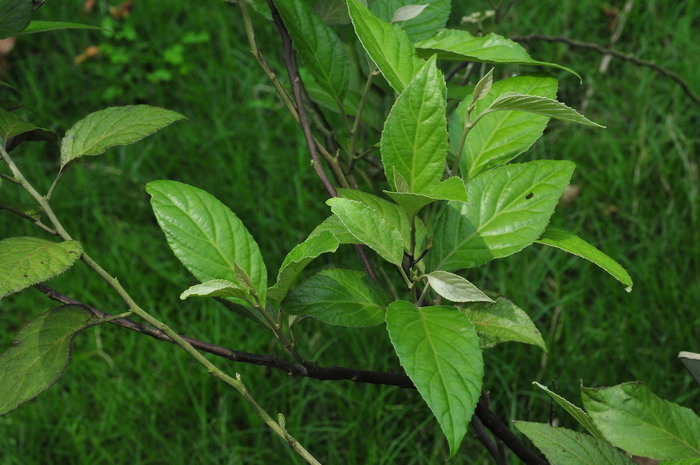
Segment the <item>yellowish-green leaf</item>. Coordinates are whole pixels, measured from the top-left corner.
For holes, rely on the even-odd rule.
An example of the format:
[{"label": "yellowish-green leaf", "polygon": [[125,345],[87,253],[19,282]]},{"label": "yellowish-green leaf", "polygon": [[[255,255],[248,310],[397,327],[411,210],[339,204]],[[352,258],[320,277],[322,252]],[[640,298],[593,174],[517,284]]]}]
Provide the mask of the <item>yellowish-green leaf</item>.
[{"label": "yellowish-green leaf", "polygon": [[61,151],[60,160],[62,168],[75,159],[85,156],[96,156],[102,154],[110,148],[116,146],[132,144],[185,117],[177,112],[147,105],[132,105],[120,107],[112,107],[92,113],[78,122],[66,132],[61,144]]},{"label": "yellowish-green leaf", "polygon": [[428,281],[435,292],[446,299],[455,302],[492,302],[494,301],[490,298],[470,282],[461,276],[445,271],[435,271],[426,275]]},{"label": "yellowish-green leaf", "polygon": [[595,264],[605,270],[616,279],[626,286],[627,292],[631,291],[633,284],[631,277],[627,272],[619,263],[590,244],[572,233],[556,228],[549,226],[542,235],[536,242],[548,246],[555,247],[585,259]]},{"label": "yellowish-green leaf", "polygon": [[547,387],[537,382],[532,382],[535,385],[546,393],[561,407],[566,411],[581,425],[592,435],[599,440],[605,440],[605,438],[595,425],[591,417],[586,412],[563,397],[552,391]]},{"label": "yellowish-green leaf", "polygon": [[497,97],[486,110],[486,112],[499,111],[517,111],[533,113],[567,122],[600,128],[604,128],[604,126],[591,121],[573,109],[556,100],[540,96],[522,94],[514,92],[508,92]]},{"label": "yellowish-green leaf", "polygon": [[422,397],[437,419],[448,441],[451,457],[455,456],[463,439],[480,395],[484,370],[482,354],[474,327],[466,316],[452,307],[441,306],[417,308],[409,302],[396,301],[387,308],[386,322],[390,338],[400,362]]},{"label": "yellowish-green leaf", "polygon": [[0,299],[8,295],[19,291],[33,285],[50,279],[68,270],[82,256],[82,249],[80,243],[75,241],[54,242],[32,237],[14,237],[0,241]]},{"label": "yellowish-green leaf", "polygon": [[401,206],[408,213],[409,217],[413,216],[425,206],[439,200],[444,200],[462,202],[467,202],[467,192],[463,179],[456,177],[450,177],[426,192],[419,193],[385,191],[385,193]]},{"label": "yellowish-green leaf", "polygon": [[249,290],[239,284],[224,280],[218,279],[204,282],[190,287],[181,294],[180,299],[184,300],[190,297],[210,297],[235,298],[247,300],[251,300],[251,296]]}]

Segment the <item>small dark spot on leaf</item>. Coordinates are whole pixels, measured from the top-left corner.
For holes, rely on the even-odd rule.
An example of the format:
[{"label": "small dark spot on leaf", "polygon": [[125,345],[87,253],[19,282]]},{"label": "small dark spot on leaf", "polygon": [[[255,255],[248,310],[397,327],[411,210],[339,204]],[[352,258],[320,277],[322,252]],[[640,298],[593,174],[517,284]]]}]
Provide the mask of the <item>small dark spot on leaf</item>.
[{"label": "small dark spot on leaf", "polygon": [[23,275],[24,278],[28,278],[28,275],[26,274]]},{"label": "small dark spot on leaf", "polygon": [[533,197],[534,193],[531,192],[524,197],[527,199],[531,199]]}]

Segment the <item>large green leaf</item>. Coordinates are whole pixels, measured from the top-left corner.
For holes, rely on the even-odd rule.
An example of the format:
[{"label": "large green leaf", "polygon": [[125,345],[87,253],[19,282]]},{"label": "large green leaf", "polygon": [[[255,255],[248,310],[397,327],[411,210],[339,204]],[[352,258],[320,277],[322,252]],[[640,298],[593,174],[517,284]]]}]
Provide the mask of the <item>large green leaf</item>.
[{"label": "large green leaf", "polygon": [[495,303],[472,303],[461,307],[461,311],[465,313],[474,326],[480,339],[481,348],[490,348],[500,343],[509,341],[525,343],[537,346],[546,352],[547,348],[540,332],[526,313],[509,300],[503,297],[498,297]]},{"label": "large green leaf", "polygon": [[236,264],[244,271],[251,280],[253,289],[257,293],[264,309],[267,285],[267,271],[257,244],[239,218],[226,206],[207,192],[189,185],[173,181],[154,181],[147,184],[146,189],[151,196],[151,204],[157,220],[164,232],[169,245],[177,257],[194,276],[202,282],[218,279],[223,279],[237,284],[242,287],[247,287],[236,271]]},{"label": "large green leaf", "polygon": [[660,461],[658,465],[700,465],[700,458],[696,458],[692,459],[686,459],[670,460],[666,460]]},{"label": "large green leaf", "polygon": [[580,78],[573,70],[557,64],[544,62],[532,59],[525,49],[519,44],[494,33],[490,33],[484,36],[473,36],[468,31],[444,29],[430,37],[419,41],[415,45],[418,50],[419,55],[425,57],[437,54],[439,59],[443,59],[463,61],[472,61],[497,64],[514,64],[533,65],[551,67],[562,69],[572,73]]},{"label": "large green leaf", "polygon": [[583,410],[556,393],[552,391],[547,387],[537,382],[532,383],[541,389],[546,393],[561,407],[565,410],[594,437],[600,440],[604,440],[605,438],[595,425],[591,417]]},{"label": "large green leaf", "polygon": [[32,0],[0,0],[0,39],[16,35],[26,28],[31,19],[33,4]]},{"label": "large green leaf", "polygon": [[[484,170],[503,164],[513,159],[528,149],[541,137],[549,119],[547,117],[530,113],[511,111],[499,111],[488,114],[479,120],[467,135],[460,160],[460,169],[464,178],[472,178]],[[472,118],[486,110],[495,99],[504,94],[510,92],[556,98],[557,80],[550,76],[533,75],[514,77],[494,82],[489,93],[477,102]],[[465,116],[474,96],[470,94],[459,105],[453,113],[450,122],[450,141],[453,151],[457,152],[465,123]]]},{"label": "large green leaf", "polygon": [[66,271],[80,258],[82,251],[80,243],[76,241],[54,242],[32,237],[14,237],[0,241],[0,299],[6,296],[38,283],[48,280]]},{"label": "large green leaf", "polygon": [[[341,197],[361,202],[379,213],[386,222],[394,226],[399,232],[401,236],[405,251],[410,252],[411,242],[411,220],[406,211],[396,204],[368,193],[358,190],[341,188],[337,190]],[[421,252],[427,235],[427,231],[423,222],[420,218],[414,217],[415,225],[415,231],[416,255]]]},{"label": "large green leaf", "polygon": [[95,26],[86,24],[57,21],[31,21],[27,28],[22,31],[21,35],[60,30],[72,29],[93,30],[103,30],[102,28]]},{"label": "large green leaf", "polygon": [[268,297],[276,300],[280,302],[285,298],[291,286],[297,277],[310,262],[322,254],[335,252],[339,246],[339,242],[333,233],[326,231],[310,237],[292,249],[285,258],[279,270],[276,284],[268,290]]},{"label": "large green leaf", "polygon": [[634,465],[633,461],[622,452],[606,442],[587,435],[563,428],[552,427],[546,424],[518,421],[514,425],[533,442],[544,454],[551,465]]},{"label": "large green leaf", "polygon": [[662,399],[651,392],[645,385],[638,383],[627,383],[608,388],[593,389],[589,388],[582,388],[583,406],[605,438],[613,444],[633,454],[658,459],[679,459],[700,457],[700,418],[692,410]]},{"label": "large green leaf", "polygon": [[317,14],[304,1],[294,0],[273,0],[292,39],[301,58],[320,86],[337,101],[342,103],[347,92],[349,80],[349,62],[341,41],[332,29],[324,24]]},{"label": "large green leaf", "polygon": [[388,222],[376,211],[370,207],[360,202],[342,198],[331,198],[326,203],[331,206],[332,211],[340,220],[350,233],[360,242],[373,249],[383,258],[393,264],[401,266],[403,257],[403,245],[400,233],[397,228]]},{"label": "large green leaf", "polygon": [[13,138],[21,136],[26,140],[45,140],[50,141],[58,139],[56,134],[48,130],[40,128],[31,123],[25,121],[16,114],[0,108],[0,143],[4,146]]},{"label": "large green leaf", "polygon": [[348,9],[355,31],[363,46],[393,89],[398,92],[402,92],[425,61],[418,57],[409,37],[404,30],[377,17],[365,6],[358,0],[348,0]]},{"label": "large green leaf", "polygon": [[573,109],[556,100],[540,96],[522,94],[514,92],[508,92],[497,97],[491,104],[486,111],[488,112],[497,111],[517,111],[533,113],[567,122],[600,128],[604,128],[604,126],[591,121]]},{"label": "large green leaf", "polygon": [[62,169],[70,161],[83,156],[96,156],[115,146],[132,144],[185,117],[177,112],[147,105],[132,105],[120,107],[112,107],[92,113],[78,122],[66,132],[61,144],[61,151],[60,160]]},{"label": "large green leaf", "polygon": [[631,277],[627,272],[619,263],[579,237],[567,231],[549,226],[542,235],[536,242],[563,250],[570,253],[590,261],[603,269],[627,287],[628,292],[631,291],[633,284]]},{"label": "large green leaf", "polygon": [[444,298],[453,302],[492,302],[494,301],[490,298],[469,281],[458,275],[444,271],[435,271],[426,275],[428,281],[435,292]]},{"label": "large green leaf", "polygon": [[463,439],[480,395],[484,370],[482,354],[474,327],[466,316],[452,307],[441,306],[417,308],[409,302],[396,301],[387,308],[386,322],[390,338],[402,366],[437,419],[448,441],[451,456],[455,455]]},{"label": "large green leaf", "polygon": [[311,277],[290,292],[283,304],[283,310],[291,314],[306,315],[332,325],[359,327],[378,325],[384,321],[385,315],[385,309],[389,302],[388,298],[382,290],[365,274],[361,272],[337,269],[327,269]]},{"label": "large green leaf", "polygon": [[401,175],[406,182],[408,191],[415,193],[429,192],[439,183],[443,175],[448,147],[448,139],[445,116],[446,94],[445,82],[441,72],[437,68],[435,60],[431,58],[421,69],[397,99],[387,119],[382,133],[380,146],[382,160],[386,176],[391,186],[398,191],[395,180],[396,174]]},{"label": "large green leaf", "polygon": [[439,200],[443,200],[463,202],[467,202],[467,194],[464,182],[461,178],[455,176],[446,179],[427,191],[420,193],[385,191],[385,193],[401,206],[407,213],[410,217],[414,217],[419,210],[429,204]]},{"label": "large green leaf", "polygon": [[70,359],[71,343],[76,333],[97,321],[91,313],[82,307],[72,306],[64,306],[52,310],[37,317],[20,330],[10,348],[0,355],[0,415],[3,415],[34,398],[53,385],[62,374]]},{"label": "large green leaf", "polygon": [[530,245],[539,238],[546,227],[557,203],[572,175],[575,165],[568,161],[541,160],[527,163],[506,165],[483,173],[470,181],[467,185],[468,203],[450,203],[443,211],[436,224],[433,239],[433,247],[429,255],[430,269],[452,271],[481,265],[493,259],[507,256],[517,252]]},{"label": "large green leaf", "polygon": [[451,0],[372,0],[369,4],[371,11],[380,18],[387,22],[396,21],[396,14],[402,7],[421,6],[426,5],[424,9],[416,16],[408,20],[400,20],[399,26],[405,31],[412,40],[417,40],[431,35],[445,26],[451,11]]}]

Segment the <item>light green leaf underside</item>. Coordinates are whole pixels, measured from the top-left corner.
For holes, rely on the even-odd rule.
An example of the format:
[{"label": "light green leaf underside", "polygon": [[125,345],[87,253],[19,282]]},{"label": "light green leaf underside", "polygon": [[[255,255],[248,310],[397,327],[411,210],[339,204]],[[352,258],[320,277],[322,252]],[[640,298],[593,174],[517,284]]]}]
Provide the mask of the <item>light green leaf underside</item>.
[{"label": "light green leaf underside", "polygon": [[336,269],[327,269],[313,276],[291,291],[285,300],[282,307],[285,312],[298,315],[306,315],[332,325],[358,327],[373,326],[383,323],[385,316],[385,309],[389,302],[388,298],[382,290],[363,273],[355,271]]},{"label": "light green leaf underside", "polygon": [[294,43],[297,51],[319,85],[338,102],[343,102],[349,84],[349,65],[348,58],[340,40],[333,30],[324,24],[321,19],[304,1],[294,0],[275,0],[275,4]]},{"label": "light green leaf underside", "polygon": [[56,140],[56,134],[48,130],[36,126],[22,119],[14,113],[0,108],[0,144],[5,145],[9,139],[22,135],[27,135],[29,140]]},{"label": "light green leaf underside", "polygon": [[[370,3],[370,8],[375,15],[387,22],[394,20],[397,14],[402,7],[411,8],[424,8],[417,17],[407,20],[400,20],[399,26],[405,31],[411,40],[417,40],[431,35],[438,30],[444,27],[450,15],[451,0],[372,0]],[[411,10],[404,10],[404,14],[409,13]]]},{"label": "light green leaf underside", "polygon": [[468,317],[474,326],[480,339],[481,348],[490,348],[502,342],[517,342],[534,345],[547,352],[547,348],[540,332],[526,313],[509,300],[503,297],[498,297],[494,303],[473,303],[459,307],[461,311]]},{"label": "light green leaf underside", "polygon": [[52,310],[37,317],[20,330],[10,348],[0,355],[0,416],[5,414],[37,396],[52,386],[62,374],[70,359],[71,343],[76,333],[95,322],[96,318],[88,310],[75,306],[64,306]]},{"label": "light green leaf underside", "polygon": [[513,92],[508,92],[501,95],[494,100],[487,111],[519,111],[533,113],[567,122],[600,128],[605,128],[597,123],[591,121],[573,109],[560,102],[545,97],[521,94]]},{"label": "light green leaf underside", "polygon": [[651,392],[645,385],[637,383],[629,383],[601,389],[582,388],[582,396],[585,409],[606,439],[616,446],[633,454],[661,460],[667,459],[700,458],[700,418],[691,410],[662,399]]},{"label": "light green leaf underside", "polygon": [[303,242],[294,247],[288,254],[284,260],[279,270],[276,284],[268,290],[268,297],[276,300],[280,302],[285,298],[291,286],[299,275],[310,262],[322,254],[335,252],[339,246],[339,242],[333,233],[326,231],[308,238]]},{"label": "light green leaf underside", "polygon": [[92,113],[78,122],[66,132],[61,144],[61,151],[60,160],[62,169],[70,161],[83,156],[97,156],[115,146],[132,144],[185,117],[179,113],[161,108],[144,105],[130,105],[132,106],[112,107]]},{"label": "light green leaf underside", "polygon": [[456,177],[450,177],[437,185],[428,191],[419,194],[407,192],[402,192],[384,191],[390,197],[406,211],[409,216],[413,216],[425,206],[439,200],[443,200],[463,202],[467,202],[467,192],[463,179]]},{"label": "light green leaf underside", "polygon": [[465,434],[481,392],[483,373],[483,359],[477,335],[469,319],[452,307],[442,306],[418,308],[409,302],[396,301],[387,308],[386,323],[390,338],[402,366],[437,419],[448,441],[451,458],[456,454]]},{"label": "light green leaf underside", "polygon": [[348,9],[355,31],[363,46],[393,89],[397,92],[402,92],[425,61],[418,57],[409,37],[404,30],[377,17],[365,6],[358,0],[348,0]]},{"label": "light green leaf underside", "polygon": [[445,271],[435,271],[426,275],[426,277],[432,288],[439,295],[453,302],[493,302],[493,300],[486,295],[470,282],[461,276]]},{"label": "light green leaf underside", "polygon": [[589,415],[585,411],[549,389],[549,388],[537,382],[533,382],[533,384],[545,392],[561,407],[566,411],[581,425],[592,435],[599,440],[603,440],[605,439],[601,432],[597,428]]},{"label": "light green leaf underside", "polygon": [[446,90],[444,78],[436,66],[435,59],[430,59],[420,70],[398,98],[391,110],[382,132],[380,147],[382,161],[387,179],[394,190],[399,190],[395,183],[395,173],[400,174],[407,183],[407,191],[415,193],[429,192],[439,183],[443,175],[448,147],[448,138],[445,120]]},{"label": "light green leaf underside", "polygon": [[541,450],[547,458],[551,465],[634,465],[633,461],[620,451],[606,442],[587,435],[563,428],[552,427],[546,424],[516,421],[515,426],[533,442],[537,448]]},{"label": "light green leaf underside", "polygon": [[333,234],[340,244],[360,244],[361,242],[352,235],[341,221],[336,215],[332,215],[321,223],[310,233],[309,238],[316,236],[324,232],[329,232]]},{"label": "light green leaf underside", "polygon": [[493,259],[511,255],[530,245],[539,238],[546,227],[557,203],[572,175],[575,165],[568,161],[541,160],[527,163],[505,165],[483,173],[471,180],[467,185],[468,203],[451,203],[445,208],[437,221],[433,239],[433,247],[429,255],[429,269],[451,271],[482,265]]},{"label": "light green leaf underside", "polygon": [[[381,215],[384,220],[398,230],[401,236],[405,251],[410,252],[411,238],[411,229],[410,220],[407,212],[398,205],[389,201],[365,192],[357,190],[340,188],[338,192],[341,197],[360,202],[371,208]],[[415,235],[416,247],[416,255],[422,252],[427,234],[426,228],[422,220],[418,217],[414,217],[416,233]]]},{"label": "light green leaf underside", "polygon": [[395,226],[384,220],[382,216],[375,210],[360,202],[342,198],[331,198],[326,203],[331,206],[332,211],[340,220],[347,229],[357,240],[371,248],[383,258],[393,264],[401,266],[403,257],[403,245],[400,233]]},{"label": "light green leaf underside", "polygon": [[217,297],[226,298],[251,299],[250,292],[246,289],[238,284],[226,280],[216,279],[192,286],[186,290],[180,295],[180,299],[184,300],[190,297]]},{"label": "light green leaf underside", "polygon": [[567,71],[575,75],[580,79],[579,75],[571,69],[557,64],[544,62],[532,59],[525,49],[515,42],[494,33],[490,33],[484,36],[473,36],[468,31],[444,29],[432,36],[415,43],[419,56],[425,57],[437,54],[439,59],[470,61],[498,64],[517,64],[553,67]]},{"label": "light green leaf underside", "polygon": [[[460,160],[460,170],[464,178],[469,179],[487,169],[509,162],[528,149],[541,137],[547,125],[549,118],[531,113],[508,111],[499,111],[484,115],[470,131],[465,142]],[[496,98],[508,92],[517,92],[523,94],[544,96],[550,98],[556,98],[557,88],[557,80],[551,76],[539,75],[527,75],[514,77],[494,82],[489,93],[477,102],[472,118],[485,111]],[[455,154],[458,149],[464,126],[464,118],[473,98],[471,93],[459,105],[450,119],[450,143]]]},{"label": "light green leaf underside", "polygon": [[68,22],[54,21],[31,21],[31,23],[24,29],[20,35],[24,35],[36,33],[60,30],[72,29],[95,30],[104,30],[101,28],[96,26],[85,24]]},{"label": "light green leaf underside", "polygon": [[76,241],[54,242],[32,237],[14,237],[0,241],[0,299],[8,295],[19,291],[33,285],[50,279],[68,270],[82,256],[82,248],[80,243]]},{"label": "light green leaf underside", "polygon": [[146,189],[151,196],[151,204],[157,220],[166,237],[168,244],[182,264],[201,282],[219,279],[230,281],[244,287],[245,283],[241,282],[236,272],[236,263],[249,276],[264,308],[267,285],[267,271],[257,244],[242,222],[229,208],[207,192],[189,185],[173,181],[154,181],[147,184]]},{"label": "light green leaf underside", "polygon": [[584,240],[569,232],[549,226],[542,235],[536,242],[545,245],[557,248],[587,260],[595,264],[606,271],[616,279],[627,287],[628,292],[632,290],[633,283],[629,274],[619,263]]},{"label": "light green leaf underside", "polygon": [[16,35],[22,31],[30,23],[33,6],[32,0],[0,0],[0,39]]}]

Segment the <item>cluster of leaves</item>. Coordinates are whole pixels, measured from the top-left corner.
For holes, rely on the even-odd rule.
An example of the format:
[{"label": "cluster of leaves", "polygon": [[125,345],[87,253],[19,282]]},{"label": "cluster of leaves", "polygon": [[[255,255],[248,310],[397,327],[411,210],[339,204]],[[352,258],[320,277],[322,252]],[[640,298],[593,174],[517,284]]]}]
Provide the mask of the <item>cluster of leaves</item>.
[{"label": "cluster of leaves", "polygon": [[[377,147],[384,178],[382,193],[344,187],[327,202],[331,215],[287,254],[272,285],[258,245],[239,218],[223,203],[200,188],[169,180],[153,181],[146,186],[156,218],[174,254],[200,283],[182,292],[181,298],[217,298],[231,309],[274,333],[291,356],[296,356],[291,329],[308,316],[330,325],[357,327],[384,325],[401,365],[442,427],[453,457],[459,449],[483,388],[484,350],[503,342],[518,342],[548,349],[527,313],[505,297],[478,288],[456,272],[510,256],[536,243],[561,249],[597,264],[630,290],[633,281],[617,262],[574,234],[547,225],[574,170],[573,162],[548,160],[511,163],[541,136],[550,118],[596,127],[600,126],[555,99],[558,79],[540,72],[495,80],[490,70],[475,84],[460,91],[462,98],[452,100],[440,66],[454,60],[500,65],[518,64],[565,70],[562,66],[532,59],[518,44],[494,34],[477,37],[464,30],[444,28],[450,13],[450,1],[438,0],[415,6],[401,0],[369,2],[369,7],[358,0],[313,2],[277,0],[273,2],[301,57],[308,95],[332,118],[355,118],[355,122],[335,131],[339,150],[347,153],[350,167]],[[666,460],[700,458],[700,420],[693,412],[657,398],[640,384],[627,384],[605,389],[583,389],[585,413],[549,390],[545,390],[589,431],[592,436],[523,421],[516,424],[555,464],[631,463],[623,451]],[[100,322],[80,307],[61,307],[37,318],[19,333],[17,343],[0,357],[0,370],[23,382],[0,382],[0,414],[4,414],[53,384],[68,360],[71,339],[77,331]],[[110,108],[92,114],[75,124],[61,139],[60,172],[80,157],[100,155],[113,146],[132,143],[184,117],[170,111],[142,105]],[[73,240],[57,243],[35,238],[10,238],[0,241],[0,298],[51,278],[69,268],[81,254],[81,245]],[[353,269],[329,268],[308,276],[304,270],[313,260],[346,244],[363,245],[375,252],[375,265],[396,273],[405,285],[402,291]],[[45,132],[10,111],[0,109],[0,143],[7,162],[11,146]],[[351,28],[362,49],[341,41],[337,28]],[[261,1],[251,4],[265,15],[273,14]],[[359,126],[368,144],[358,147]],[[385,119],[381,105],[388,100],[391,107]],[[389,97],[368,100],[373,91]],[[0,5],[32,3],[0,0]]]}]

